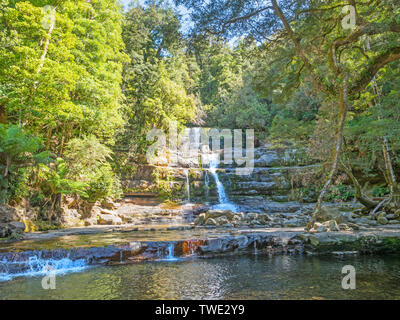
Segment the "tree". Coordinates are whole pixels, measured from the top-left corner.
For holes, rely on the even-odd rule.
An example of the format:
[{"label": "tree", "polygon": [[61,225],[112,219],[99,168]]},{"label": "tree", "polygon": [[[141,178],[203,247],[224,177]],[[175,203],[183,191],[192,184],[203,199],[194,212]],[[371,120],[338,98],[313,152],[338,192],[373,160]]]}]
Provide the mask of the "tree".
[{"label": "tree", "polygon": [[177,121],[179,125],[188,124],[196,119],[198,102],[194,94],[195,92],[193,76],[197,71],[192,59],[185,53],[181,35],[179,31],[180,23],[176,14],[170,9],[165,9],[153,4],[145,8],[139,6],[133,7],[127,12],[123,32],[123,37],[126,44],[126,49],[131,59],[131,63],[124,65],[124,77],[123,90],[128,108],[127,114],[129,119],[124,135],[120,136],[119,149],[132,151],[135,155],[142,155],[150,144],[146,140],[147,133],[154,128],[158,128],[168,132],[170,121]]},{"label": "tree", "polygon": [[[176,4],[184,4],[193,8],[192,18],[197,22],[198,29],[214,34],[229,36],[239,33],[257,35],[264,33],[264,39],[272,46],[283,41],[290,41],[292,49],[287,51],[293,64],[292,73],[298,74],[298,82],[307,75],[314,87],[326,95],[328,99],[338,103],[336,134],[331,159],[331,168],[328,173],[315,209],[317,213],[337,170],[343,138],[343,131],[350,101],[364,90],[380,69],[392,62],[400,59],[400,48],[396,40],[400,31],[398,20],[399,12],[390,0],[369,3],[332,1],[328,4],[324,2],[314,2],[296,1],[290,4],[278,4],[277,0],[265,1],[214,1],[210,3],[205,1],[177,0]],[[353,5],[356,15],[356,23],[353,30],[343,29],[341,22],[345,17],[341,10],[348,5]],[[369,35],[373,50],[366,54],[360,45],[364,40]]]}]

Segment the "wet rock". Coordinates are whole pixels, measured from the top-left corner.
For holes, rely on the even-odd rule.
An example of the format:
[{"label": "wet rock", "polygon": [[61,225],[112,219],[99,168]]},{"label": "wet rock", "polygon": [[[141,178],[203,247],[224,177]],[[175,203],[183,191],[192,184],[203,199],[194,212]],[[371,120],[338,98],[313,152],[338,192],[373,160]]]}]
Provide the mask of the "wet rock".
[{"label": "wet rock", "polygon": [[389,220],[393,220],[397,218],[395,214],[389,214],[385,217]]}]

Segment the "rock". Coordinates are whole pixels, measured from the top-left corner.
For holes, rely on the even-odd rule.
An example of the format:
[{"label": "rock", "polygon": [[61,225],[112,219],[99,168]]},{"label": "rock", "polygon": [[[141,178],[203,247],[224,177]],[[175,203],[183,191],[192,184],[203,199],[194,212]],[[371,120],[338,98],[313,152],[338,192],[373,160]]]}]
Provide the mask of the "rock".
[{"label": "rock", "polygon": [[385,217],[381,217],[383,216],[379,217],[378,216],[377,222],[382,225],[387,225],[388,223],[388,219]]},{"label": "rock", "polygon": [[83,220],[84,224],[84,226],[88,227],[90,226],[97,225],[98,221],[96,218],[97,217],[89,217],[91,218],[87,218]]},{"label": "rock", "polygon": [[344,223],[338,225],[340,231],[346,231],[350,230],[350,227],[346,224],[342,224]]},{"label": "rock", "polygon": [[61,207],[61,217],[60,222],[63,226],[67,227],[71,227],[82,226],[83,223],[81,219],[81,215],[77,209],[71,209],[67,207],[63,207],[62,209]]},{"label": "rock", "polygon": [[98,217],[99,217],[98,221],[100,225],[122,225],[123,223],[122,219],[116,216],[108,214],[99,214]]},{"label": "rock", "polygon": [[12,232],[15,233],[19,233],[19,234],[24,232],[26,227],[24,222],[10,222],[8,225]]},{"label": "rock", "polygon": [[232,219],[234,215],[232,211],[228,210],[209,210],[206,214],[206,219],[212,218],[215,219],[222,216],[226,216],[228,219]]},{"label": "rock", "polygon": [[210,219],[209,217],[205,223],[206,226],[216,226],[218,225],[215,219],[211,218]]},{"label": "rock", "polygon": [[199,224],[204,224],[206,220],[206,215],[207,214],[203,213],[198,216],[199,222]]},{"label": "rock", "polygon": [[316,223],[318,222],[314,223],[313,227],[313,231],[318,232],[326,232],[328,230],[327,226],[320,223]]},{"label": "rock", "polygon": [[368,225],[371,226],[377,226],[378,224],[378,222],[374,220],[372,220],[368,222]]},{"label": "rock", "polygon": [[105,199],[101,202],[101,206],[104,208],[111,210],[114,210],[118,208],[119,206],[119,204],[114,203],[111,198],[107,198]]},{"label": "rock", "polygon": [[225,216],[221,216],[223,217],[216,218],[215,221],[216,221],[218,225],[224,225],[229,223],[229,221],[227,217]]},{"label": "rock", "polygon": [[110,215],[114,215],[115,213],[114,211],[106,209],[100,208],[100,212],[101,214]]},{"label": "rock", "polygon": [[242,219],[240,215],[234,215],[233,219],[231,220],[235,221],[240,222]]},{"label": "rock", "polygon": [[121,218],[121,219],[124,223],[131,224],[136,221],[135,220],[133,217],[127,215],[121,214],[116,215],[120,218]]},{"label": "rock", "polygon": [[360,231],[360,226],[354,223],[350,223],[350,221],[347,225],[354,230],[358,231],[359,229]]},{"label": "rock", "polygon": [[394,213],[394,214],[396,217],[400,217],[400,209],[397,209]]},{"label": "rock", "polygon": [[329,220],[329,230],[332,232],[337,232],[341,230],[339,228],[336,221],[335,220],[331,220],[330,222]]},{"label": "rock", "polygon": [[203,213],[201,214],[194,220],[194,224],[197,225],[204,225],[206,221],[206,215],[207,214]]},{"label": "rock", "polygon": [[294,218],[294,219],[287,220],[283,222],[283,225],[286,227],[300,227],[304,224],[298,219]]},{"label": "rock", "polygon": [[386,215],[386,212],[380,211],[382,212],[379,212],[375,215],[378,217],[386,217],[387,213]]},{"label": "rock", "polygon": [[395,214],[389,214],[385,217],[389,220],[393,220],[397,218]]},{"label": "rock", "polygon": [[19,218],[18,212],[16,209],[8,205],[0,205],[0,223],[8,223],[14,221],[18,221],[20,217]]},{"label": "rock", "polygon": [[348,219],[342,215],[340,211],[337,209],[324,206],[322,206],[319,210],[317,214],[315,216],[317,222],[324,222],[332,220],[334,220],[338,223],[343,223],[347,222]]},{"label": "rock", "polygon": [[11,234],[11,230],[8,225],[9,224],[3,223],[1,223],[0,226],[0,238],[4,238],[10,236]]},{"label": "rock", "polygon": [[246,218],[248,221],[254,220],[258,218],[258,213],[247,213]]}]

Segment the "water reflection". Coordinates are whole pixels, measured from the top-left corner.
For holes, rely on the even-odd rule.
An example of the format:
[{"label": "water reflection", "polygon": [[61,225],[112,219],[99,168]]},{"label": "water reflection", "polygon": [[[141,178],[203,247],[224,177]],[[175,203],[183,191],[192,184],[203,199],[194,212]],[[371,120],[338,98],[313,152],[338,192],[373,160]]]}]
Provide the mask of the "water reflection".
[{"label": "water reflection", "polygon": [[[41,288],[41,278],[21,278],[0,284],[0,299],[7,299],[399,299],[400,262],[397,256],[383,257],[348,257],[344,258],[295,256],[272,256],[258,255],[257,257],[246,256],[171,262],[156,262],[114,267],[102,267],[89,269],[84,272],[57,277],[57,289],[46,291]],[[346,291],[341,288],[342,275],[341,270],[343,266],[349,264],[355,266],[357,273],[357,290]]]}]

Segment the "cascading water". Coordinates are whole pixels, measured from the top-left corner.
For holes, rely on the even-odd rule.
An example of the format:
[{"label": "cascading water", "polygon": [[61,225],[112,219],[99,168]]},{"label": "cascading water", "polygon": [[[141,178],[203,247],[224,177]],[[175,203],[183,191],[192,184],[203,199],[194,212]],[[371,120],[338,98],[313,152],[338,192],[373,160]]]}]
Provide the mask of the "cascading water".
[{"label": "cascading water", "polygon": [[174,243],[170,243],[168,246],[167,251],[167,256],[165,260],[170,261],[174,261],[178,260],[174,255],[174,250],[175,246]]},{"label": "cascading water", "polygon": [[237,208],[234,204],[230,202],[226,194],[226,193],[225,189],[218,176],[217,171],[218,165],[217,161],[213,160],[214,161],[210,161],[210,168],[209,170],[213,177],[216,183],[219,199],[219,204],[213,207],[218,210],[230,210],[234,212],[237,212]]},{"label": "cascading water", "polygon": [[0,260],[0,281],[9,281],[16,277],[34,277],[47,275],[50,271],[56,275],[72,272],[79,272],[89,267],[84,259],[72,260],[67,257],[60,259],[43,259],[39,256],[31,256],[27,261],[16,261]]}]

